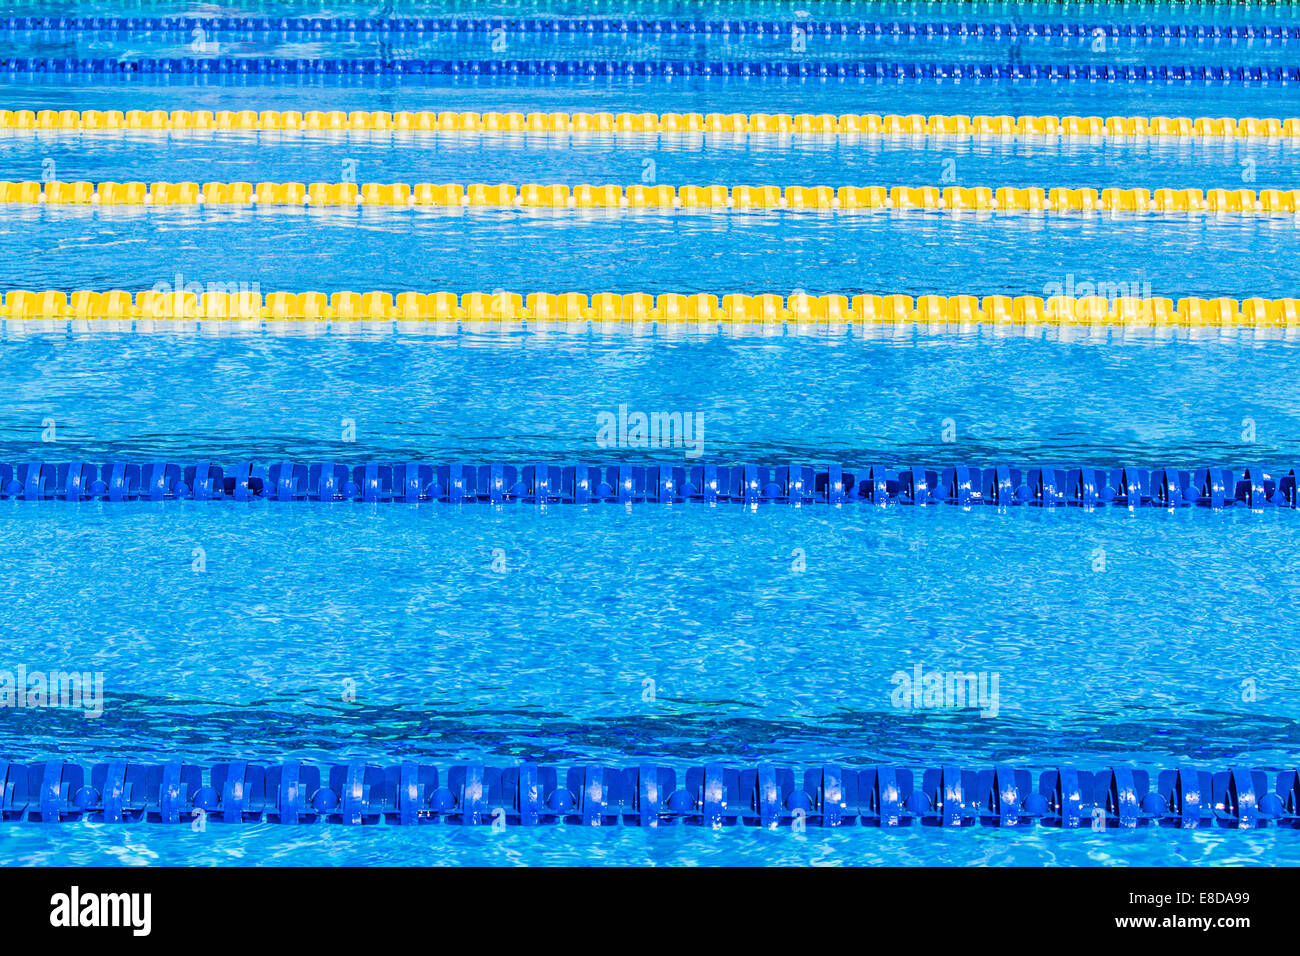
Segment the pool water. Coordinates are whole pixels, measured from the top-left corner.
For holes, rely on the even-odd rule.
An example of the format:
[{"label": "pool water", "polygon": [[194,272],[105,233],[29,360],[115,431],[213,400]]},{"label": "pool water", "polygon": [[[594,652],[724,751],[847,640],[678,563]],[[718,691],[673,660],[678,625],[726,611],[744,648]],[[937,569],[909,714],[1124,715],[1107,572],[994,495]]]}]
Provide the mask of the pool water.
[{"label": "pool water", "polygon": [[[0,710],[0,758],[18,761],[391,761],[578,764],[934,766],[1295,768],[1300,714],[1291,649],[1299,622],[1295,510],[814,506],[379,504],[22,501],[0,500],[2,670],[22,665],[103,673],[103,716],[56,710]],[[1243,331],[1195,337],[1118,329],[1004,335],[907,327],[865,335],[676,336],[533,331],[331,334],[35,331],[7,322],[1,331],[0,461],[450,461],[684,463],[681,451],[601,447],[597,416],[616,407],[692,412],[706,423],[702,462],[1156,466],[1300,465],[1300,338]],[[247,283],[261,291],[516,291],[1040,295],[1053,283],[1130,283],[1147,296],[1299,297],[1295,215],[843,213],[0,206],[0,289],[151,289],[158,283]],[[1292,140],[1112,140],[838,136],[157,134],[0,131],[0,179],[199,181],[475,182],[1299,188]],[[966,829],[534,828],[135,825],[0,823],[0,860],[32,864],[746,864],[1260,865],[1300,863],[1300,829]],[[1300,116],[1297,86],[790,80],[61,77],[0,74],[0,108],[765,111]],[[1288,7],[1024,6],[1037,21],[1296,23]],[[997,674],[997,711],[895,707],[894,675],[917,668]],[[1295,65],[1300,43],[1119,43],[1110,62]],[[529,37],[519,57],[700,57],[697,42]],[[838,17],[974,21],[1022,16],[1009,4],[832,4]],[[997,44],[912,39],[834,41],[855,56],[948,62],[991,55]],[[132,6],[138,15],[252,14],[254,4]],[[378,16],[369,3],[256,5],[270,12]],[[113,38],[111,54],[175,55],[173,38]],[[114,4],[0,5],[8,13],[101,14]],[[576,13],[576,4],[478,4],[484,14]],[[307,55],[376,56],[369,41],[324,40]],[[718,5],[615,3],[661,19]],[[275,36],[241,40],[238,55],[292,55]],[[396,4],[386,14],[464,13],[467,3]],[[419,55],[458,55],[483,39],[430,39]],[[1027,53],[1076,60],[1062,41],[1036,40]],[[62,56],[98,40],[39,35]],[[0,34],[0,58],[30,48],[30,37]],[[787,17],[798,4],[746,4]]]},{"label": "pool water", "polygon": [[[733,213],[682,211],[463,210],[203,209],[130,207],[51,209],[29,206],[6,209],[0,231],[0,261],[34,248],[69,288],[150,289],[160,282],[173,286],[245,283],[270,291],[392,290],[647,292],[841,293],[1040,294],[1051,284],[1109,283],[1154,296],[1294,296],[1294,280],[1275,265],[1296,255],[1300,237],[1295,216],[1073,215],[948,214],[932,211],[853,215],[768,211]],[[9,281],[11,288],[46,288],[29,273]],[[165,258],[165,272],[153,264]]]},{"label": "pool water", "polygon": [[290,34],[260,34],[254,31],[214,32],[207,45],[196,49],[190,36],[173,32],[146,33],[139,35],[0,31],[0,57],[30,56],[122,59],[144,57],[404,58],[517,60],[522,59],[592,60],[789,61],[805,56],[816,60],[933,63],[1005,63],[1011,46],[1026,62],[1122,65],[1181,65],[1284,66],[1293,64],[1300,38],[1186,38],[1041,36],[1007,37],[839,36],[799,33],[792,27],[776,35],[723,37],[699,35],[649,39],[643,36],[522,34],[504,39],[489,31],[471,34],[407,34],[396,38],[348,34],[329,39]]},{"label": "pool water", "polygon": [[[693,336],[675,340],[581,334],[320,336],[145,334],[58,336],[31,333],[4,339],[13,398],[0,413],[0,462],[51,459],[42,421],[53,419],[60,460],[345,461],[658,462],[689,464],[684,452],[598,447],[598,414],[619,407],[690,411],[702,417],[704,461],[782,465],[792,462],[1026,463],[1193,467],[1209,463],[1300,462],[1300,386],[1290,372],[1299,350],[1292,340],[1257,343],[1084,337],[1074,342],[910,332],[897,340]],[[354,435],[345,435],[344,418],[354,423]]]},{"label": "pool water", "polygon": [[[67,660],[105,675],[104,716],[25,712],[5,729],[28,753],[149,760],[173,752],[198,762],[286,753],[317,761],[383,756],[429,762],[626,762],[626,754],[679,766],[714,754],[736,762],[1056,765],[1083,760],[1100,765],[1286,765],[1293,751],[1300,696],[1281,667],[1298,618],[1287,572],[1292,514],[904,510],[582,506],[536,508],[278,505],[48,505],[11,512],[3,543],[16,568],[2,591],[18,660]],[[777,853],[864,862],[902,852],[919,862],[1104,858],[1156,864],[1196,857],[1198,838],[1170,833],[1158,841],[1103,834],[925,847],[865,829],[856,841]],[[208,842],[196,842],[186,827],[136,826],[130,842],[81,840],[75,858],[88,861],[127,851],[164,862],[260,859],[311,863],[339,844],[328,828],[214,827]],[[975,668],[1000,675],[998,712],[899,710],[890,703],[894,672]],[[1294,859],[1293,832],[1239,835],[1220,850],[1230,859]],[[398,863],[426,859],[428,837],[397,837],[346,851]],[[589,843],[514,840],[519,862],[580,861]],[[723,836],[706,858],[741,863],[760,852],[748,832]],[[475,843],[445,848],[450,859],[500,860],[506,851]],[[670,836],[661,846],[664,863],[693,857],[697,839]],[[49,854],[52,839],[9,825],[5,840]],[[620,839],[593,859],[623,862]],[[657,844],[633,842],[633,854],[655,854]],[[206,570],[193,572],[194,548],[204,551]],[[63,824],[57,832],[96,829],[95,824]],[[1243,702],[1243,681],[1253,681],[1257,696]]]},{"label": "pool water", "polygon": [[1295,116],[1300,113],[1300,88],[1297,84],[1011,80],[951,80],[771,77],[577,77],[560,80],[526,76],[348,75],[288,75],[272,84],[250,75],[81,75],[0,73],[0,84],[12,109],[294,109],[303,111],[324,106],[338,110],[569,111],[868,113],[1091,115]]},{"label": "pool water", "polygon": [[464,182],[469,168],[489,169],[505,183],[642,183],[650,159],[655,181],[668,183],[819,184],[843,181],[867,184],[1027,186],[1116,186],[1122,188],[1200,188],[1208,181],[1284,189],[1300,188],[1300,147],[1293,142],[1252,139],[1186,140],[1165,138],[1089,141],[1052,137],[1033,142],[1012,138],[865,137],[636,134],[519,134],[511,136],[448,134],[403,138],[377,135],[236,134],[108,135],[91,131],[0,136],[0,158],[11,175],[38,178],[49,163],[63,180],[111,181],[126,166],[149,170],[158,181],[236,181],[250,172],[240,152],[254,148],[260,152],[258,175],[275,182],[333,181],[342,174],[341,151],[359,177],[383,175],[399,182]]}]

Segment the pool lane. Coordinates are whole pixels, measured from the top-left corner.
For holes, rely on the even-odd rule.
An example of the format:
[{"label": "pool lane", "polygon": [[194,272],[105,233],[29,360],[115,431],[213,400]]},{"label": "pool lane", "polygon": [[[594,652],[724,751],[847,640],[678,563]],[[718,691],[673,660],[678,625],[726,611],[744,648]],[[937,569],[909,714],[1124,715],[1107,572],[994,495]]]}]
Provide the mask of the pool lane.
[{"label": "pool lane", "polygon": [[[548,335],[510,336],[331,335],[318,338],[264,334],[224,336],[167,333],[76,336],[5,333],[7,403],[0,415],[0,461],[378,461],[505,461],[517,464],[565,462],[823,464],[829,462],[911,464],[1192,467],[1214,464],[1300,466],[1300,386],[1292,372],[1299,352],[1295,342],[1050,342],[948,335],[891,341],[744,338],[667,341],[627,336]],[[702,415],[697,441],[664,449],[599,443],[599,419],[632,411]]]},{"label": "pool lane", "polygon": [[953,213],[916,211],[830,212],[457,209],[406,209],[9,206],[0,211],[0,287],[145,290],[183,274],[185,283],[257,283],[262,291],[371,290],[697,292],[909,293],[1042,295],[1084,282],[1118,285],[1138,295],[1277,298],[1297,295],[1296,277],[1276,264],[1294,260],[1300,243],[1300,221],[1293,215],[1266,215]]},{"label": "pool lane", "polygon": [[[10,659],[103,673],[104,712],[95,719],[71,711],[13,712],[0,733],[0,748],[12,759],[49,755],[134,758],[173,752],[197,761],[288,754],[306,760],[381,754],[405,759],[686,764],[706,753],[746,764],[1014,764],[1291,766],[1300,696],[1279,668],[1299,622],[1288,570],[1296,513],[996,511],[921,509],[531,508],[356,506],[91,505],[7,502],[0,542],[14,569],[0,585]],[[998,693],[981,708],[917,708],[896,702],[897,674],[933,670],[998,674]]]},{"label": "pool lane", "polygon": [[43,75],[0,72],[0,100],[7,109],[189,109],[244,109],[254,102],[260,109],[427,110],[723,112],[855,112],[1127,115],[1300,116],[1300,84],[1013,80],[955,81],[815,78],[637,77],[585,78],[394,76],[188,76]]},{"label": "pool lane", "polygon": [[1300,53],[1300,38],[1146,38],[1099,35],[1066,36],[822,36],[792,24],[787,31],[761,37],[606,35],[549,35],[501,28],[469,34],[431,33],[313,35],[238,31],[194,31],[137,34],[20,32],[0,30],[0,58],[28,57],[89,59],[269,57],[280,58],[395,58],[511,60],[516,59],[560,60],[801,62],[996,63],[1014,62],[1116,65],[1294,66]]},{"label": "pool lane", "polygon": [[348,175],[358,182],[444,182],[589,183],[905,185],[964,186],[1278,189],[1300,189],[1300,140],[1141,138],[890,136],[803,134],[679,134],[281,133],[18,132],[0,132],[0,169],[7,180],[53,178],[61,181],[334,182]]}]

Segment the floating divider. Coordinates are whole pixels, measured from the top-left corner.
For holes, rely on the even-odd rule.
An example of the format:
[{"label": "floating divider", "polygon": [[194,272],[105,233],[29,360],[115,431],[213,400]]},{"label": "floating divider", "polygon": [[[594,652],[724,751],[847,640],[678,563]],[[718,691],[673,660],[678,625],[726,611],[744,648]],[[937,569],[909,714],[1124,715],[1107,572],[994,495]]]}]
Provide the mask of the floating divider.
[{"label": "floating divider", "polygon": [[482,59],[220,57],[0,57],[0,73],[123,75],[372,75],[401,76],[668,77],[807,78],[953,80],[1028,80],[1094,82],[1280,84],[1300,82],[1300,67],[1251,66],[1064,64],[888,62],[840,59],[820,60],[805,58],[793,61]]},{"label": "floating divider", "polygon": [[791,328],[847,333],[878,327],[919,326],[938,331],[986,326],[1011,330],[1059,327],[1085,328],[1300,331],[1300,298],[1265,299],[1072,296],[872,295],[741,294],[673,293],[518,293],[506,291],[464,293],[308,292],[141,291],[106,291],[12,290],[4,295],[0,318],[9,329],[41,331],[256,331],[264,328],[345,331],[384,331],[428,328],[442,331],[551,330],[575,332],[671,330],[758,332]]},{"label": "floating divider", "polygon": [[0,130],[19,131],[79,130],[101,132],[171,131],[300,133],[304,132],[491,133],[601,133],[780,134],[994,136],[1172,137],[1206,139],[1237,138],[1300,139],[1300,118],[1090,116],[867,114],[708,113],[550,112],[350,111],[330,110],[280,111],[46,110],[0,110]]},{"label": "floating divider", "polygon": [[1216,39],[1300,39],[1300,26],[1276,24],[1146,23],[1007,22],[819,20],[814,16],[798,18],[654,19],[638,17],[584,16],[565,18],[550,16],[518,17],[484,16],[366,17],[188,16],[28,16],[0,16],[0,32],[159,34],[189,37],[198,29],[207,33],[269,34],[320,39],[361,34],[397,35],[402,41],[429,34],[487,35],[497,30],[540,37],[696,37],[739,38],[788,37],[797,30],[808,37],[913,38],[1055,38]]},{"label": "floating divider", "polygon": [[780,210],[799,212],[902,210],[1067,213],[1134,213],[1295,214],[1300,211],[1300,190],[1131,188],[871,186],[682,185],[500,184],[365,183],[185,182],[0,182],[0,204],[67,206],[314,206],[531,208],[535,209]]},{"label": "floating divider", "polygon": [[[1186,507],[1269,509],[1300,507],[1297,485],[1300,465],[1275,467],[1132,468],[971,466],[960,464],[939,468],[874,466],[653,465],[611,464],[606,465],[375,463],[350,465],[334,462],[243,462],[226,468],[209,462],[91,463],[32,462],[0,465],[0,497],[28,501],[220,501],[458,503],[717,503],[809,505],[816,504],[1053,506]],[[654,424],[627,422],[628,429],[655,430],[662,444],[687,446],[691,439],[670,422]]]},{"label": "floating divider", "polygon": [[[849,18],[867,12],[917,10],[914,3],[868,0],[802,0],[798,2],[774,0],[596,0],[601,13],[588,19],[677,20],[689,15],[721,21],[736,18],[738,14],[765,22],[775,19],[774,13],[800,19],[822,17]],[[1118,8],[1131,10],[1135,7],[1150,13],[1222,15],[1227,8],[1229,17],[1253,14],[1259,16],[1294,16],[1295,0],[1075,0],[1069,3],[1034,0],[928,0],[922,5],[930,7],[963,7],[1003,14],[1028,10],[1035,14],[1052,13],[1071,15],[1094,10],[1103,15]],[[436,6],[446,15],[458,14],[465,20],[500,19],[484,17],[479,0],[445,0],[436,4],[397,0],[395,8]],[[519,0],[509,5],[520,10],[533,10],[535,19],[556,22],[555,5],[541,0]],[[121,0],[115,7],[148,10],[171,5],[142,0]],[[137,15],[132,19],[165,21],[185,19],[170,12],[164,15]],[[46,29],[38,24],[58,22],[60,15],[30,16],[35,29]],[[437,18],[401,17],[395,13],[375,20],[402,20],[409,22]],[[360,22],[365,18],[338,18],[337,22]],[[299,17],[290,17],[288,22],[297,22]],[[327,24],[335,18],[323,17]],[[69,22],[82,18],[66,17]],[[25,18],[15,17],[16,24]]]},{"label": "floating divider", "polygon": [[54,761],[0,764],[0,820],[48,823],[189,823],[200,816],[208,823],[450,825],[669,825],[781,827],[799,823],[818,827],[983,826],[1121,830],[1148,826],[1245,829],[1300,826],[1300,777],[1294,769],[1267,771],[1240,767],[1210,771],[1187,765],[1155,772],[1119,767],[1092,771],[1065,766],[1038,773],[1007,765],[970,769],[944,765],[918,770],[886,765],[857,770],[832,764],[803,770],[771,765],[740,768],[719,763],[678,770],[648,763],[626,768],[592,764],[564,768],[527,763],[501,768],[471,763],[442,768],[414,762],[323,764],[295,762],[230,761],[206,767],[190,763],[143,764],[119,760],[86,765]]}]

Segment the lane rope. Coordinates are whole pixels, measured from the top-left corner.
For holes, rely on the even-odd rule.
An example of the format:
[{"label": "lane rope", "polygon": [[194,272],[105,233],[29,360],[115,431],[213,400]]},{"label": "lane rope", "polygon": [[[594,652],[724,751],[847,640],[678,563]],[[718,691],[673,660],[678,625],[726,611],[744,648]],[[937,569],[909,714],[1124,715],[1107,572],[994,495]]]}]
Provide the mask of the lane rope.
[{"label": "lane rope", "polygon": [[161,329],[247,330],[281,326],[341,330],[402,328],[407,324],[436,326],[444,330],[505,328],[574,331],[682,327],[709,331],[801,327],[843,331],[878,326],[966,329],[983,326],[1017,329],[1047,328],[1300,331],[1300,298],[1163,297],[1112,295],[1110,286],[1063,284],[1061,294],[1048,296],[859,294],[789,294],[634,293],[466,292],[270,292],[263,295],[250,283],[231,283],[228,288],[185,288],[182,276],[176,288],[140,291],[10,290],[0,304],[0,319],[10,328],[86,331],[117,331]]},{"label": "lane rope", "polygon": [[0,181],[0,205],[97,206],[275,206],[416,208],[421,207],[478,208],[692,210],[726,211],[773,210],[804,212],[899,210],[1069,213],[1084,212],[1137,213],[1296,214],[1300,209],[1300,190],[1130,188],[865,186],[682,185],[500,184],[233,182],[79,182]]},{"label": "lane rope", "polygon": [[817,826],[1050,827],[1107,832],[1143,827],[1248,829],[1300,826],[1300,777],[1295,769],[1261,770],[1243,766],[1205,771],[1192,763],[1155,771],[1125,767],[1087,770],[1067,765],[1034,773],[1007,763],[972,768],[944,765],[915,770],[890,764],[857,769],[834,765],[799,769],[769,764],[747,766],[719,763],[692,766],[681,772],[648,760],[630,768],[587,763],[561,767],[525,763],[498,768],[474,762],[441,768],[413,761],[324,764],[296,761],[274,763],[253,759],[199,765],[179,757],[165,764],[148,764],[122,759],[86,764],[55,761],[0,763],[0,820],[36,823],[81,822],[182,824],[203,816],[224,823],[315,824],[390,824],[653,826],[671,825],[780,827],[801,824]]},{"label": "lane rope", "polygon": [[788,37],[800,30],[807,38],[1001,38],[1220,39],[1300,39],[1300,26],[1280,24],[1198,23],[961,22],[947,21],[818,20],[814,17],[701,19],[594,16],[560,17],[447,16],[403,17],[145,16],[27,16],[0,16],[0,32],[59,34],[157,34],[191,37],[195,31],[311,38],[396,34],[405,41],[427,34],[479,35],[502,31],[541,37],[599,38],[704,36],[727,39]]},{"label": "lane rope", "polygon": [[[1273,467],[1136,468],[971,466],[805,465],[606,465],[377,463],[350,465],[333,462],[243,462],[226,467],[210,462],[118,462],[99,464],[84,462],[0,463],[0,496],[23,501],[104,502],[224,501],[449,503],[530,504],[659,503],[838,505],[842,504],[1081,507],[1249,509],[1300,508],[1297,486],[1300,465]],[[685,453],[698,446],[686,416],[650,416],[621,409],[609,422],[610,438],[630,447],[676,448]]]},{"label": "lane rope", "polygon": [[116,133],[144,131],[263,132],[526,133],[631,133],[1012,136],[1232,138],[1300,139],[1300,117],[1273,118],[1225,117],[993,115],[717,113],[546,112],[360,111],[322,110],[291,111],[33,110],[0,110],[0,131],[88,131]]},{"label": "lane rope", "polygon": [[888,62],[843,59],[755,60],[496,59],[492,58],[438,59],[407,57],[289,58],[265,57],[0,57],[0,74],[244,76],[320,76],[343,75],[584,78],[599,77],[718,77],[790,79],[827,78],[874,80],[1016,80],[1078,82],[1100,81],[1196,84],[1300,84],[1300,66],[1137,65],[1079,64]]}]

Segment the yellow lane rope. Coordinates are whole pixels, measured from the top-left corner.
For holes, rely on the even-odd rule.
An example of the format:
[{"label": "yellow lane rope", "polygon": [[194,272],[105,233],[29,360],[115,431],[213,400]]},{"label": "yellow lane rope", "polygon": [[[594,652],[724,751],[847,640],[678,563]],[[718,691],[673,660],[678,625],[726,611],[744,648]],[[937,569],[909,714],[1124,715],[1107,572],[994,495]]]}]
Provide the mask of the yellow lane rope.
[{"label": "yellow lane rope", "polygon": [[1101,137],[1300,138],[1300,118],[1120,116],[858,114],[710,113],[511,112],[264,111],[61,110],[0,110],[0,131],[76,130],[118,132],[137,131],[412,132],[677,133],[788,134],[975,135],[998,136],[1055,135]]},{"label": "yellow lane rope", "polygon": [[1300,210],[1300,190],[1130,188],[870,186],[831,186],[672,185],[452,184],[181,182],[5,182],[0,182],[0,204],[38,204],[66,206],[198,205],[223,206],[519,207],[561,209],[693,209],[716,210],[779,209],[801,211],[896,209],[1078,212],[1099,211],[1126,212],[1295,213]]},{"label": "yellow lane rope", "polygon": [[829,327],[913,324],[945,326],[1114,326],[1138,328],[1203,328],[1300,329],[1300,299],[1103,296],[909,295],[776,294],[628,293],[402,292],[259,292],[245,284],[232,291],[200,287],[180,290],[110,291],[11,290],[4,295],[0,316],[10,324],[31,322],[92,323],[107,320],[130,322],[160,320],[220,325],[235,322],[327,322],[331,327],[373,322],[525,324],[531,327],[585,328],[589,325],[631,328],[642,325],[727,327],[803,325]]}]

